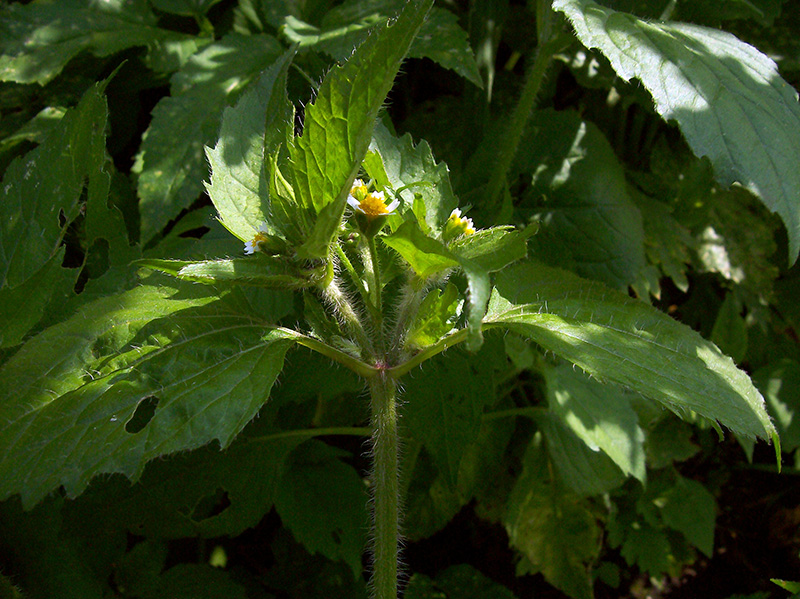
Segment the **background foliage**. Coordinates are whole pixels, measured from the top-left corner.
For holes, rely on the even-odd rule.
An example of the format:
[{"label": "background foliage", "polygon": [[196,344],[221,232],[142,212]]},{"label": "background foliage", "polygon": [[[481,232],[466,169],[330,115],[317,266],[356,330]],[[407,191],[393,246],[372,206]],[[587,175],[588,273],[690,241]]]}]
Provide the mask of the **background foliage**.
[{"label": "background foliage", "polygon": [[[682,420],[623,388],[599,383],[604,371],[574,358],[593,378],[555,359],[526,338],[531,322],[519,318],[506,336],[489,330],[478,356],[456,347],[405,378],[403,416],[407,598],[644,596],[655,588],[667,596],[786,596],[769,578],[797,579],[800,496],[792,482],[800,465],[797,267],[800,231],[797,103],[790,87],[800,84],[799,6],[792,0],[641,2],[556,0],[556,22],[537,17],[535,2],[437,2],[417,37],[372,138],[365,169],[399,188],[435,171],[437,185],[420,191],[429,227],[439,227],[459,202],[478,225],[538,225],[527,250],[541,261],[635,296],[667,312],[711,340],[754,377],[782,439],[784,474],[778,477],[769,449],[730,434],[720,442],[712,422],[681,407]],[[0,8],[0,281],[0,447],[10,456],[0,468],[0,592],[11,597],[366,597],[362,554],[367,534],[364,441],[367,410],[362,383],[349,372],[300,347],[279,332],[263,337],[267,323],[293,324],[316,309],[284,292],[241,287],[218,294],[130,266],[136,258],[193,260],[242,255],[241,239],[253,234],[251,219],[218,221],[209,200],[234,202],[266,182],[262,156],[251,153],[259,134],[280,162],[293,107],[301,116],[324,75],[405,4],[401,1],[185,0],[37,1]],[[548,72],[537,106],[523,128],[512,116],[545,28],[570,31]],[[489,322],[510,323],[501,300],[513,299],[515,276],[563,290],[566,308],[571,293],[602,294],[546,267],[522,266],[498,276]],[[446,330],[456,291],[448,287],[429,299],[434,316],[414,329],[420,347]],[[254,122],[246,106],[260,96],[284,107],[287,123]],[[334,146],[323,171],[326,196],[337,196],[347,173]],[[359,145],[373,114],[337,133]],[[404,256],[414,235],[400,227],[387,244]],[[311,259],[332,233],[320,225],[304,248]],[[506,173],[498,147],[515,135],[521,140]],[[209,165],[236,165],[231,179],[209,178]],[[319,199],[311,182],[297,193],[310,210]],[[308,152],[304,137],[285,152],[298,164]],[[609,323],[615,312],[599,303],[588,319]],[[428,254],[414,267],[436,269],[449,257]],[[518,256],[512,246],[498,260],[497,270]],[[385,66],[365,64],[365,79]],[[88,437],[103,451],[86,451]],[[642,307],[632,326],[651,313]]]}]

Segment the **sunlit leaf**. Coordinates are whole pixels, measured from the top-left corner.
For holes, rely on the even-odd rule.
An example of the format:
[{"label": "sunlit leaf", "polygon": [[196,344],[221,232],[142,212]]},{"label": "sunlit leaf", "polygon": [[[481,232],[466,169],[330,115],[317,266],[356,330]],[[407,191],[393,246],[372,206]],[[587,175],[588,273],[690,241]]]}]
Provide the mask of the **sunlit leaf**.
[{"label": "sunlit leaf", "polygon": [[582,276],[601,281],[613,287],[625,290],[644,267],[644,234],[641,214],[629,195],[624,171],[612,148],[597,126],[581,119],[577,112],[545,110],[532,115],[515,161],[515,169],[531,180],[522,208],[542,225],[539,234],[532,239],[532,251],[539,259],[555,266],[568,267]]},{"label": "sunlit leaf", "polygon": [[555,0],[552,7],[568,17],[581,41],[589,48],[597,48],[608,58],[618,75],[627,81],[637,77],[652,96],[656,109],[663,118],[677,122],[694,153],[699,156],[708,156],[714,166],[716,178],[724,185],[738,183],[751,191],[783,219],[789,235],[789,258],[793,263],[800,251],[800,171],[796,166],[800,158],[800,139],[795,133],[800,127],[800,109],[797,92],[779,76],[775,63],[756,49],[724,31],[680,23],[648,21],[603,7],[590,0]]},{"label": "sunlit leaf", "polygon": [[569,364],[546,369],[545,373],[550,411],[561,419],[575,435],[581,439],[591,450],[604,452],[626,475],[645,481],[644,432],[639,428],[637,415],[628,399],[618,387],[599,383],[576,371]]},{"label": "sunlit leaf", "polygon": [[499,325],[526,336],[543,347],[572,362],[599,379],[619,383],[661,403],[681,415],[691,410],[744,436],[777,440],[775,430],[765,409],[763,399],[746,374],[739,369],[711,343],[689,328],[647,305],[597,283],[587,282],[567,272],[533,263],[527,263],[504,270],[498,277],[484,326]]},{"label": "sunlit leaf", "polygon": [[269,175],[267,158],[284,139],[286,127],[292,127],[292,110],[286,98],[286,75],[294,54],[290,51],[265,71],[254,85],[244,93],[236,105],[225,109],[218,140],[213,148],[206,148],[206,154],[212,171],[210,183],[205,186],[219,214],[220,219],[228,230],[244,242],[252,239],[264,223],[274,232],[276,228],[269,216]]},{"label": "sunlit leaf", "polygon": [[45,84],[58,75],[67,63],[85,49],[99,56],[107,56],[131,47],[192,38],[187,35],[159,28],[156,16],[150,11],[146,1],[142,0],[88,3],[82,0],[61,0],[57,2],[5,3],[0,9],[0,79],[8,81]]},{"label": "sunlit leaf", "polygon": [[395,77],[408,49],[432,4],[432,0],[410,2],[391,24],[380,28],[362,44],[345,64],[332,69],[319,89],[314,103],[306,106],[303,133],[290,148],[293,171],[294,191],[301,208],[313,210],[324,217],[319,219],[306,245],[298,250],[302,258],[325,258],[331,240],[336,233],[345,208],[349,187],[356,175],[369,146],[378,112],[392,86]]},{"label": "sunlit leaf", "polygon": [[28,507],[62,484],[71,497],[81,493],[95,474],[119,472],[134,480],[139,477],[147,460],[170,453],[198,447],[216,439],[225,448],[265,402],[283,362],[283,356],[292,344],[291,335],[268,329],[268,323],[237,303],[235,293],[223,301],[210,294],[177,292],[173,289],[145,287],[90,303],[69,320],[50,328],[28,342],[0,370],[0,482],[0,497],[19,493]]}]

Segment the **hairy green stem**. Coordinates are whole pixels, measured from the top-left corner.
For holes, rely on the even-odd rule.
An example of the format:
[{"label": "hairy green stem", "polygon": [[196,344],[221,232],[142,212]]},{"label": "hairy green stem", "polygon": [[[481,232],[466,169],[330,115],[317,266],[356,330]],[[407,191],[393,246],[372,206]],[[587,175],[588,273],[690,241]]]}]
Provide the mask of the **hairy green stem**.
[{"label": "hairy green stem", "polygon": [[373,570],[371,584],[374,599],[397,599],[398,552],[399,542],[399,511],[400,507],[398,469],[398,430],[396,396],[396,382],[383,371],[369,380],[371,399],[373,468],[372,485],[373,489]]},{"label": "hairy green stem", "polygon": [[491,210],[496,208],[500,199],[509,169],[515,156],[527,122],[533,108],[546,72],[552,57],[563,42],[559,38],[544,43],[537,48],[533,62],[528,72],[521,96],[508,123],[503,136],[499,138],[501,143],[497,162],[494,166],[487,188],[487,209]]},{"label": "hairy green stem", "polygon": [[375,308],[369,300],[369,294],[362,281],[349,258],[346,254],[340,243],[335,243],[335,250],[340,262],[346,269],[352,281],[362,298],[373,318],[375,318]]},{"label": "hairy green stem", "polygon": [[359,317],[356,313],[347,297],[340,287],[338,277],[334,277],[332,281],[325,287],[321,290],[324,297],[333,307],[339,320],[353,336],[362,349],[366,351],[370,354],[374,354],[372,343],[366,333]]},{"label": "hairy green stem", "polygon": [[[370,285],[373,298],[373,302],[380,319],[382,319],[382,287],[380,273],[380,268],[378,258],[376,245],[374,237],[367,237],[367,243],[369,251],[369,258],[371,263],[367,269],[371,275]],[[376,322],[376,326],[380,324],[380,322]]]}]

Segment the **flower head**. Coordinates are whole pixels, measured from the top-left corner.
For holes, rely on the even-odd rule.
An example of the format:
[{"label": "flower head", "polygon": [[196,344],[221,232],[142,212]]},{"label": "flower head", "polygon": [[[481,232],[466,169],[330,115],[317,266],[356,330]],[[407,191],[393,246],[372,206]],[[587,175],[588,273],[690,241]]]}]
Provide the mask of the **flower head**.
[{"label": "flower head", "polygon": [[252,255],[259,249],[260,245],[268,241],[267,233],[269,232],[267,228],[266,223],[262,223],[252,240],[245,243],[245,247],[244,251],[246,255]]},{"label": "flower head", "polygon": [[463,217],[460,209],[456,208],[451,213],[445,225],[443,235],[446,242],[462,235],[473,235],[476,231],[473,222],[471,218]]},{"label": "flower head", "polygon": [[391,215],[396,210],[400,203],[399,198],[386,205],[384,192],[368,192],[368,186],[360,179],[356,179],[347,200],[348,204],[358,213],[365,215],[369,222],[378,217]]}]

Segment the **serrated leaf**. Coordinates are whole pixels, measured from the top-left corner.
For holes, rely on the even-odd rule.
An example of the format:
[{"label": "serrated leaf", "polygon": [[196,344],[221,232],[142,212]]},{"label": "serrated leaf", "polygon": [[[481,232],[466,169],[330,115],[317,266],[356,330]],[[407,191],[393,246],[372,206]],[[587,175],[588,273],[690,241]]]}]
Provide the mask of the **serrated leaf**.
[{"label": "serrated leaf", "polygon": [[0,80],[22,83],[37,83],[44,85],[59,74],[66,64],[82,51],[89,50],[99,56],[107,56],[131,47],[189,39],[189,36],[157,27],[157,18],[152,14],[146,1],[136,0],[129,2],[112,1],[92,4],[81,0],[59,0],[59,2],[11,3],[3,5],[0,12]]},{"label": "serrated leaf", "polygon": [[27,343],[0,370],[0,497],[20,493],[25,506],[30,506],[61,484],[71,497],[80,494],[95,474],[119,472],[136,480],[149,459],[177,451],[195,448],[216,439],[225,448],[265,402],[293,338],[292,334],[269,328],[269,323],[240,306],[234,293],[227,299],[166,288],[140,287],[129,292],[92,302],[70,319],[48,329]]},{"label": "serrated leaf", "polygon": [[278,60],[285,52],[277,40],[267,35],[247,36],[229,34],[191,57],[185,65],[171,79],[171,95],[162,99],[154,108],[150,125],[143,138],[135,169],[139,173],[138,184],[141,219],[141,240],[150,240],[172,218],[198,198],[203,189],[202,182],[208,172],[203,148],[216,142],[223,111],[260,73]]},{"label": "serrated leaf", "polygon": [[103,93],[105,81],[87,91],[77,106],[69,111],[53,129],[45,142],[24,156],[19,157],[10,164],[3,177],[0,203],[0,286],[13,288],[27,280],[58,251],[66,224],[59,223],[60,211],[67,224],[76,218],[79,211],[79,200],[87,179],[96,177],[105,151],[105,130],[107,111]]},{"label": "serrated leaf", "polygon": [[[393,136],[384,124],[379,122],[375,128],[369,150],[365,159],[365,170],[381,187],[388,186],[396,190],[411,186],[398,193],[406,206],[411,206],[421,227],[438,236],[453,209],[458,208],[458,201],[452,189],[447,165],[442,162],[437,163],[432,154],[430,146],[423,140],[415,146],[411,135],[407,134],[399,138]],[[415,200],[418,193],[421,205]]]},{"label": "serrated leaf", "polygon": [[61,267],[63,260],[64,252],[62,248],[35,273],[23,283],[13,288],[7,287],[0,288],[0,348],[11,347],[20,343],[24,337],[42,317],[46,306],[57,287],[66,286],[74,279],[74,274],[68,270]]},{"label": "serrated leaf", "polygon": [[468,261],[476,268],[489,272],[499,271],[508,265],[527,256],[527,250],[525,239],[531,232],[521,232],[507,226],[500,226],[481,230],[469,235],[463,235],[455,239],[448,245],[448,249],[460,259]]},{"label": "serrated leaf", "polygon": [[567,272],[530,262],[504,270],[499,274],[484,326],[502,326],[524,335],[600,379],[619,383],[661,403],[681,415],[691,410],[744,436],[777,440],[776,433],[765,408],[763,399],[746,374],[740,370],[712,344],[690,329],[644,303],[596,283],[583,280]]},{"label": "serrated leaf", "polygon": [[366,488],[355,470],[338,459],[345,453],[313,439],[299,447],[293,454],[280,482],[275,498],[276,508],[283,522],[310,553],[321,553],[333,561],[344,560],[352,570],[356,579],[362,572],[361,555],[364,547],[367,516],[365,508]]},{"label": "serrated leaf", "polygon": [[392,86],[396,74],[416,34],[432,4],[432,0],[411,1],[391,24],[377,29],[355,52],[345,65],[334,67],[328,74],[319,89],[314,104],[306,107],[303,133],[290,147],[295,195],[302,209],[312,209],[320,215],[326,207],[325,218],[319,219],[309,239],[308,247],[300,247],[299,256],[306,258],[325,258],[330,241],[337,233],[351,184],[368,149],[378,112]]},{"label": "serrated leaf", "polygon": [[568,364],[545,369],[549,409],[579,438],[593,451],[602,451],[626,474],[644,482],[646,473],[645,467],[644,434],[638,424],[638,418],[628,399],[618,387],[599,383],[576,371]]},{"label": "serrated leaf", "polygon": [[[323,19],[320,28],[292,16],[286,16],[281,31],[290,41],[304,48],[311,48],[326,53],[338,61],[346,60],[355,48],[367,37],[372,29],[386,22],[387,18],[402,8],[404,2],[396,0],[386,0],[365,3],[358,0],[344,3],[330,10]],[[433,7],[409,50],[409,58],[429,58],[443,67],[454,71],[479,87],[483,86],[474,55],[470,46],[467,32],[459,26],[457,17],[450,10]]]},{"label": "serrated leaf", "polygon": [[[469,258],[463,257],[452,251],[442,242],[424,234],[416,222],[408,220],[390,235],[381,237],[382,241],[401,255],[411,266],[419,277],[423,280],[459,265],[467,277],[466,306],[467,321],[469,332],[466,345],[470,351],[477,351],[482,344],[481,323],[491,292],[491,285],[488,271],[481,267],[480,263]],[[475,257],[485,264],[491,264],[505,261],[508,256],[506,252],[500,252],[499,261],[481,253],[484,248],[476,246]],[[511,254],[517,255],[513,242],[510,246]],[[492,242],[488,248],[499,247]],[[488,237],[494,236],[490,232]],[[505,232],[511,235],[516,233]]]},{"label": "serrated leaf", "polygon": [[[107,207],[109,176],[105,171],[105,132],[107,109],[103,92],[107,82],[101,82],[91,87],[75,108],[68,110],[60,120],[49,127],[49,134],[37,148],[13,161],[4,174],[0,195],[0,310],[6,317],[0,327],[0,348],[17,344],[41,318],[56,289],[69,286],[77,274],[61,268],[64,252],[61,242],[67,226],[79,215],[79,204],[84,187],[88,184],[87,202],[84,206],[86,214],[86,236],[89,243],[99,235],[116,241],[114,234],[121,238],[122,245],[113,244],[115,258],[120,255],[115,251],[122,246],[125,258],[133,257],[121,221],[113,222],[111,209]],[[99,219],[109,226],[101,233],[96,225]]]},{"label": "serrated leaf", "polygon": [[702,485],[696,481],[679,476],[676,480],[674,485],[656,499],[664,524],[675,530],[681,532],[688,541],[699,549],[708,557],[712,557],[713,553],[716,507],[716,502],[713,495]]},{"label": "serrated leaf", "polygon": [[526,211],[531,212],[542,226],[538,235],[532,239],[533,252],[540,260],[563,267],[570,264],[579,275],[601,281],[613,287],[625,290],[644,267],[644,234],[641,214],[629,195],[625,174],[609,143],[598,128],[571,111],[542,110],[532,115],[515,162],[515,170],[531,177],[531,186],[526,192]]},{"label": "serrated leaf", "polygon": [[677,122],[694,153],[699,156],[708,156],[714,166],[716,178],[724,185],[738,183],[760,197],[769,209],[779,214],[785,223],[789,238],[789,260],[794,263],[800,251],[800,171],[796,167],[800,157],[800,139],[795,133],[800,127],[800,109],[797,92],[779,76],[775,63],[759,51],[726,32],[682,23],[645,21],[631,15],[607,9],[589,0],[555,0],[552,7],[567,16],[585,46],[598,49],[608,58],[618,75],[627,81],[637,77],[652,95],[656,109],[663,118]]},{"label": "serrated leaf", "polygon": [[326,271],[324,267],[302,270],[284,260],[259,254],[253,257],[199,261],[195,262],[175,260],[147,259],[137,261],[138,265],[170,274],[179,278],[211,285],[228,283],[278,289],[295,289],[313,286],[324,278]]},{"label": "serrated leaf", "polygon": [[379,237],[383,243],[397,252],[409,264],[420,279],[427,279],[450,268],[456,267],[459,263],[457,259],[442,242],[425,235],[416,223],[412,221],[407,221],[391,234]]},{"label": "serrated leaf", "polygon": [[206,155],[212,171],[210,183],[206,185],[206,189],[225,227],[242,241],[251,241],[262,225],[266,223],[273,233],[277,228],[269,217],[270,209],[269,176],[267,158],[285,140],[283,135],[285,128],[292,125],[292,109],[286,97],[286,75],[295,52],[288,51],[272,65],[268,67],[250,89],[245,92],[234,107],[229,107],[224,110],[219,138],[214,148],[206,148]]},{"label": "serrated leaf", "polygon": [[425,371],[408,378],[405,383],[407,399],[404,409],[410,436],[422,442],[452,489],[456,487],[460,464],[467,447],[476,439],[481,426],[481,414],[487,398],[492,396],[492,372],[487,367],[487,362],[474,361],[462,353],[449,356],[450,360],[434,360]]}]

